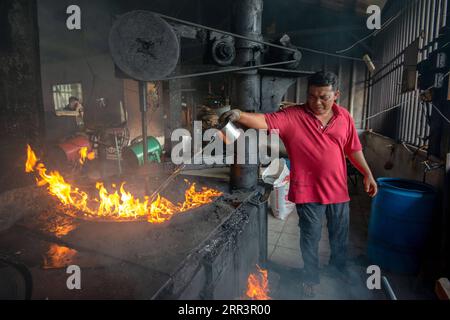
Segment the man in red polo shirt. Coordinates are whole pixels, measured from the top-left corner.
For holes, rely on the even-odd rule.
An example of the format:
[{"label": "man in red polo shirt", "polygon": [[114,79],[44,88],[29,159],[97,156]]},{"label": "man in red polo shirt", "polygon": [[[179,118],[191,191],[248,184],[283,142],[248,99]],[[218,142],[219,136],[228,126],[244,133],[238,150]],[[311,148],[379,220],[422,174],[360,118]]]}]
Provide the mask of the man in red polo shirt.
[{"label": "man in red polo shirt", "polygon": [[266,129],[277,132],[286,147],[291,164],[291,178],[289,194],[289,201],[296,203],[299,216],[300,238],[300,246],[304,262],[303,293],[309,297],[314,296],[314,287],[320,283],[318,248],[321,236],[322,220],[326,215],[331,251],[330,265],[347,278],[348,270],[346,265],[349,223],[349,203],[350,199],[347,186],[347,174],[346,157],[364,175],[364,189],[373,198],[377,192],[377,184],[364,157],[353,119],[347,110],[336,103],[340,95],[337,85],[337,76],[329,72],[318,72],[308,79],[308,96],[306,104],[290,107],[278,112],[267,114],[248,113],[235,109],[224,114],[221,118],[221,122],[234,121],[249,128]]}]

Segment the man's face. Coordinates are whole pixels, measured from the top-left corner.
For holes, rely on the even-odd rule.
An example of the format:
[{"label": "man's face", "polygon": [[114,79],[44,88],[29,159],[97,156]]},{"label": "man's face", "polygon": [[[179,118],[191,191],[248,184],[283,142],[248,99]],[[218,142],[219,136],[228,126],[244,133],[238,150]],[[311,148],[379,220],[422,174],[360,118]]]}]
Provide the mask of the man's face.
[{"label": "man's face", "polygon": [[69,104],[69,108],[72,110],[76,110],[77,104],[78,106],[78,101],[76,100],[71,100]]},{"label": "man's face", "polygon": [[326,114],[331,110],[333,105],[340,95],[339,91],[333,91],[331,84],[330,86],[320,87],[314,86],[310,86],[308,90],[308,96],[307,100],[309,109],[316,115],[320,116]]}]

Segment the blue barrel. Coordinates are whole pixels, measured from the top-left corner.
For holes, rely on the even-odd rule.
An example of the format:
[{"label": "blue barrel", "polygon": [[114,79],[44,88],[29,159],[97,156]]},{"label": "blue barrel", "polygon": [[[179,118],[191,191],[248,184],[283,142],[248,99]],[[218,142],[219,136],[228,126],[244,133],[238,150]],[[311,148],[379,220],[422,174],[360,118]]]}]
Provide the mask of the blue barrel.
[{"label": "blue barrel", "polygon": [[289,170],[291,170],[291,164],[289,159],[285,158],[286,162],[286,164]]},{"label": "blue barrel", "polygon": [[374,264],[388,271],[406,274],[417,274],[420,269],[424,248],[431,230],[433,211],[436,201],[437,192],[432,186],[416,181],[394,178],[378,178],[379,192],[373,201],[369,226],[367,251],[369,260]]}]

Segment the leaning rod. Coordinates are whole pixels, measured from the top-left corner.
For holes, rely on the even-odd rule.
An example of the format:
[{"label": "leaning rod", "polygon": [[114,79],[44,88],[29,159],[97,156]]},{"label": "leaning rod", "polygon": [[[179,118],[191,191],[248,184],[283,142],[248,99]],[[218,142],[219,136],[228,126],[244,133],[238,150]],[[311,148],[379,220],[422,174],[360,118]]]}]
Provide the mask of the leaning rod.
[{"label": "leaning rod", "polygon": [[382,278],[383,286],[384,284],[384,289],[386,293],[390,299],[391,300],[398,300],[388,280],[384,275]]},{"label": "leaning rod", "polygon": [[142,126],[143,149],[143,161],[144,165],[146,165],[148,161],[148,148],[147,125],[147,115],[148,111],[147,102],[147,82],[143,81],[140,81],[139,84],[140,106]]}]

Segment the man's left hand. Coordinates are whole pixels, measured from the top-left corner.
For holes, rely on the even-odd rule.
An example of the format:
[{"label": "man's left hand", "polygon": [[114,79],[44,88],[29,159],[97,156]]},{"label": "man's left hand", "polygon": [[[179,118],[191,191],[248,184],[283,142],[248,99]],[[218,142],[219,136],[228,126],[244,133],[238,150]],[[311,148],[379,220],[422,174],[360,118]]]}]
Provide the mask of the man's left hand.
[{"label": "man's left hand", "polygon": [[373,177],[372,175],[366,175],[364,178],[364,187],[366,194],[367,192],[370,197],[375,197],[378,192],[378,188],[377,183]]}]

